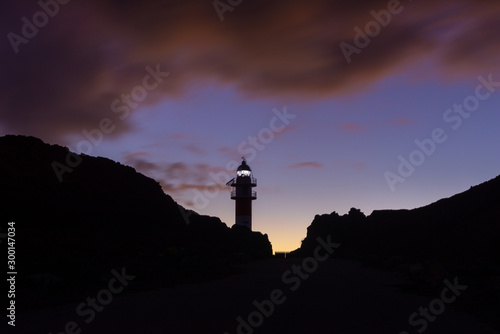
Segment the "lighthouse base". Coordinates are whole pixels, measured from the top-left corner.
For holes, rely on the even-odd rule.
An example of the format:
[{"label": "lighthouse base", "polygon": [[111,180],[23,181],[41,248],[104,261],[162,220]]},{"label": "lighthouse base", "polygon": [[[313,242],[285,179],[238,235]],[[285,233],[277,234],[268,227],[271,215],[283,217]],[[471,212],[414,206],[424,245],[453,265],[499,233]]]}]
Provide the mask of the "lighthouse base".
[{"label": "lighthouse base", "polygon": [[245,215],[246,216],[236,216],[236,224],[242,226],[244,226],[250,229],[251,231],[251,218],[253,217],[249,216]]}]

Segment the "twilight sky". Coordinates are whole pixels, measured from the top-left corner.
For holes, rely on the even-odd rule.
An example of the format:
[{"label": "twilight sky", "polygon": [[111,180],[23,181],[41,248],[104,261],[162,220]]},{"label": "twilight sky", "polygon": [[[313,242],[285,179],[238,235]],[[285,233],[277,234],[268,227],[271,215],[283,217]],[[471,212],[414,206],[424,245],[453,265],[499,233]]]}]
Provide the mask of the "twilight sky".
[{"label": "twilight sky", "polygon": [[229,199],[229,188],[225,186],[244,154],[258,181],[258,198],[253,205],[254,229],[268,234],[276,252],[297,249],[315,215],[335,211],[342,214],[355,206],[368,215],[375,209],[418,207],[465,190],[500,174],[499,135],[500,73],[500,2],[491,0],[391,1],[258,1],[171,1],[63,0],[19,1],[7,0],[0,5],[0,64],[0,133],[32,135],[50,143],[69,146],[73,151],[109,158],[131,166],[162,183],[163,189],[181,204],[200,213],[219,217],[230,226],[234,223],[234,202]]}]

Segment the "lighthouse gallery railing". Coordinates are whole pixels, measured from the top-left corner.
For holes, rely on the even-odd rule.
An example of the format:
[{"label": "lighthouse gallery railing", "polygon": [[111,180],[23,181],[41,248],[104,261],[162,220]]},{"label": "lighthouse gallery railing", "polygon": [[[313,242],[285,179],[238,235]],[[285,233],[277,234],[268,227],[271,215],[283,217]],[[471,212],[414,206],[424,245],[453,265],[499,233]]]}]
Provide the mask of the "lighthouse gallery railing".
[{"label": "lighthouse gallery railing", "polygon": [[[233,189],[231,192],[231,198],[241,197],[244,198],[249,196],[237,196],[236,189]],[[257,191],[252,191],[251,194],[251,198],[255,198],[257,197],[256,192]]]}]

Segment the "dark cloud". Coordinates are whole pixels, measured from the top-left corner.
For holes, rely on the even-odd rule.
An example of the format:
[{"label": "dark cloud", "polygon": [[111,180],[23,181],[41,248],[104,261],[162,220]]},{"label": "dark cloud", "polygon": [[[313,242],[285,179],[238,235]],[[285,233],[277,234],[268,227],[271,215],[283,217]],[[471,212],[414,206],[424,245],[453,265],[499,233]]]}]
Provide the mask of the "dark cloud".
[{"label": "dark cloud", "polygon": [[4,15],[0,28],[2,39],[0,43],[0,124],[13,132],[31,134],[50,141],[60,140],[66,135],[96,128],[103,118],[111,118],[116,127],[110,137],[131,129],[130,119],[112,111],[111,103],[143,82],[147,66],[158,67],[171,74],[138,105],[146,106],[167,97],[179,96],[187,87],[201,80],[215,80],[222,84],[232,84],[242,93],[251,96],[272,96],[283,95],[305,98],[349,93],[362,88],[378,79],[427,56],[437,58],[443,73],[451,76],[477,74],[496,70],[500,44],[500,3],[496,1],[446,0],[438,2],[402,1],[403,11],[392,17],[391,22],[358,53],[352,55],[351,63],[347,62],[339,46],[342,41],[353,45],[354,27],[364,28],[373,18],[369,11],[386,9],[388,1],[329,1],[325,0],[301,1],[245,1],[231,12],[226,12],[224,22],[220,21],[211,1],[129,1],[73,1],[60,6],[58,14],[51,18],[28,43],[19,45],[19,52],[15,54],[7,36],[10,31],[21,35],[22,17],[30,19],[40,8],[36,1],[3,1],[0,10]]}]

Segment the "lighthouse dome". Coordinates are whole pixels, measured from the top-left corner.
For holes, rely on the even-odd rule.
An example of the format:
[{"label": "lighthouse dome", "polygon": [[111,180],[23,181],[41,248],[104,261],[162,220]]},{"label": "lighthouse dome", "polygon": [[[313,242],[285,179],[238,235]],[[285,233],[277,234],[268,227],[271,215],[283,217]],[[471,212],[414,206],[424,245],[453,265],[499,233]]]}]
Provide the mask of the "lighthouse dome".
[{"label": "lighthouse dome", "polygon": [[247,171],[251,171],[251,169],[248,165],[245,160],[243,160],[241,165],[238,167],[237,171],[245,170]]}]

